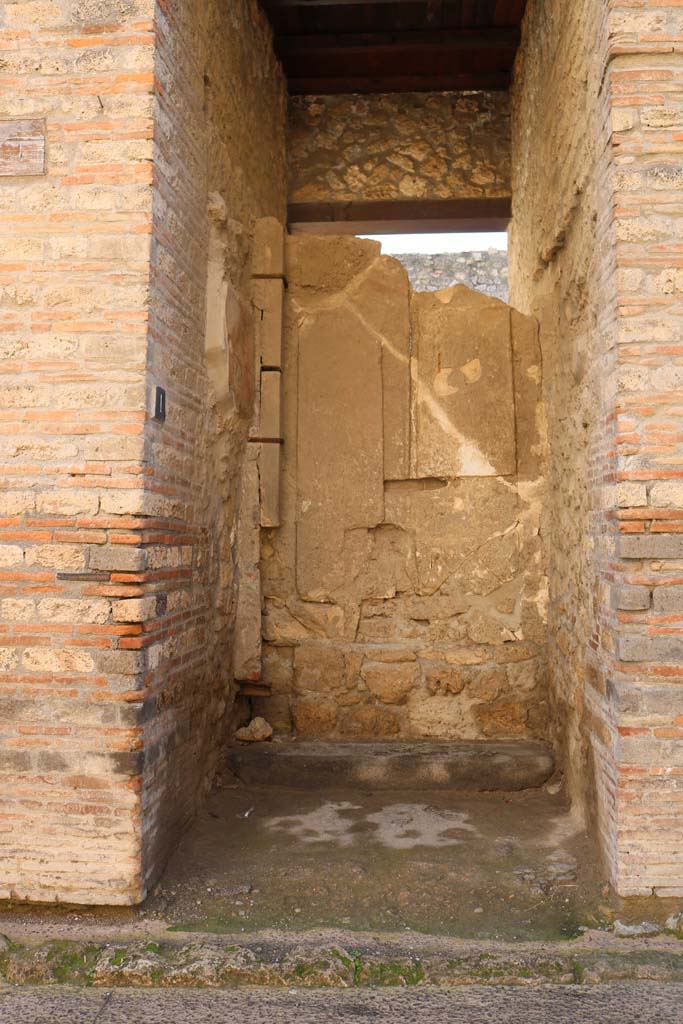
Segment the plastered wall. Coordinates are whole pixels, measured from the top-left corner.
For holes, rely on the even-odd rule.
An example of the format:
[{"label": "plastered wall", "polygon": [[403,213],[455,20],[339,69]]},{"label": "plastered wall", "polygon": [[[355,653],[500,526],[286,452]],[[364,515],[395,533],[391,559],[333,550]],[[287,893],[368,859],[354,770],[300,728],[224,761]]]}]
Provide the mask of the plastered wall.
[{"label": "plastered wall", "polygon": [[546,586],[539,533],[542,492],[543,414],[539,399],[541,371],[535,324],[500,302],[460,286],[433,293],[412,294],[406,272],[397,261],[379,254],[379,244],[352,238],[297,236],[287,240],[281,519],[279,528],[263,531],[261,568],[264,603],[264,678],[274,693],[260,708],[278,728],[294,727],[298,734],[347,738],[523,738],[544,736],[546,726],[545,631]]}]

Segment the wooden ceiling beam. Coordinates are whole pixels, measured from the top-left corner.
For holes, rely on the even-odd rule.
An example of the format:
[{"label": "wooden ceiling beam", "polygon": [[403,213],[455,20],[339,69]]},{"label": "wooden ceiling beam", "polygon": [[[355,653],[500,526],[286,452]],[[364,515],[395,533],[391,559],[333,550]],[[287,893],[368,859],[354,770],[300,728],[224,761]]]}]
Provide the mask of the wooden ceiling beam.
[{"label": "wooden ceiling beam", "polygon": [[511,77],[509,72],[487,72],[466,74],[455,72],[442,75],[426,75],[420,76],[407,74],[385,75],[377,76],[356,74],[352,76],[324,77],[316,76],[288,75],[288,84],[290,95],[327,95],[355,93],[360,94],[413,92],[465,91],[504,91],[509,88]]},{"label": "wooden ceiling beam", "polygon": [[415,5],[421,2],[426,6],[434,0],[261,0],[263,6],[267,11],[286,8],[298,8],[302,9],[326,7],[369,6],[409,4]]},{"label": "wooden ceiling beam", "polygon": [[515,51],[519,43],[520,34],[518,26],[486,29],[442,29],[407,32],[336,33],[323,34],[279,35],[275,41],[277,53],[284,59],[315,54],[353,56],[366,54],[371,50],[374,54],[386,52],[394,53],[398,50],[409,52],[423,51],[436,52],[488,51],[508,48]]}]

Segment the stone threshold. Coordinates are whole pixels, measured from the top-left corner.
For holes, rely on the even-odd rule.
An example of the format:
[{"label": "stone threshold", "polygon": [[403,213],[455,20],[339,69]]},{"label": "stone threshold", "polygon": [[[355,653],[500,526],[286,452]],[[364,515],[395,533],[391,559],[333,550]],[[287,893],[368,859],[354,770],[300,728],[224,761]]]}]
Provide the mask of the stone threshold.
[{"label": "stone threshold", "polygon": [[471,792],[516,791],[541,787],[549,780],[554,770],[553,754],[545,744],[533,741],[464,741],[450,742],[408,741],[369,743],[313,741],[286,739],[267,743],[230,745],[226,752],[226,764],[239,780],[248,785],[272,785],[300,789],[331,787],[348,787],[364,790],[435,790],[446,789]]}]

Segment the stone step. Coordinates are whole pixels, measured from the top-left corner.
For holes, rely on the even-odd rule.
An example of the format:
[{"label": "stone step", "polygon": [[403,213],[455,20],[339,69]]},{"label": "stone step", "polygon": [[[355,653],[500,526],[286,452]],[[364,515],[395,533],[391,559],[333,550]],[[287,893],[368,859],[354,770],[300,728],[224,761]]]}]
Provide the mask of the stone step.
[{"label": "stone step", "polygon": [[227,747],[227,766],[245,784],[280,786],[298,789],[347,787],[371,791],[412,789],[427,790],[450,789],[473,792],[514,791],[540,787],[550,778],[554,769],[553,755],[548,747],[540,742],[526,741],[391,742],[375,743],[307,741],[292,739],[276,740],[271,743],[235,744]]}]

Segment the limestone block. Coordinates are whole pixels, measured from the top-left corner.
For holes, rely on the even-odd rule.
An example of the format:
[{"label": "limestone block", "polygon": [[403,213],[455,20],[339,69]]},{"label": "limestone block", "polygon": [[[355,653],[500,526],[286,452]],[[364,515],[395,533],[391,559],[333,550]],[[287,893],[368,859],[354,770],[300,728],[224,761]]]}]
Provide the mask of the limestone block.
[{"label": "limestone block", "polygon": [[255,221],[252,254],[252,276],[282,276],[284,272],[284,255],[285,233],[282,225],[275,217],[265,217]]},{"label": "limestone block", "polygon": [[627,534],[619,536],[618,547],[620,557],[627,559],[656,559],[683,558],[683,534]]},{"label": "limestone block", "polygon": [[266,598],[262,627],[263,631],[263,639],[270,644],[287,646],[310,638],[309,629],[291,614],[281,601],[274,601]]},{"label": "limestone block", "polygon": [[632,635],[620,637],[618,641],[618,649],[620,660],[628,662],[664,662],[679,663],[683,657],[683,639],[679,636],[667,635],[659,636]]},{"label": "limestone block", "polygon": [[514,407],[509,306],[471,291],[463,285],[436,292],[412,294],[411,317],[414,354],[412,372],[415,390],[414,476],[422,477],[492,476],[513,474],[516,468]]},{"label": "limestone block", "polygon": [[66,650],[39,647],[29,647],[24,650],[22,657],[22,666],[25,671],[47,672],[54,673],[89,673],[93,670],[94,664],[93,658],[88,652],[70,649]]},{"label": "limestone block", "polygon": [[381,342],[367,331],[352,312],[344,308],[324,309],[309,317],[299,334],[298,423],[297,450],[297,584],[301,597],[320,600],[332,594],[347,579],[348,569],[341,558],[347,532],[378,525],[384,516]]},{"label": "limestone block", "polygon": [[[679,615],[683,614],[683,586],[679,585],[674,585],[670,586],[658,586],[653,589],[653,603],[655,612],[661,615]],[[648,606],[649,604],[649,592],[648,588],[636,588],[648,591]]]},{"label": "limestone block", "polygon": [[281,438],[282,434],[281,403],[281,372],[276,371],[262,371],[260,389],[260,410],[259,437],[270,439]]},{"label": "limestone block", "polygon": [[277,443],[264,443],[259,445],[259,457],[260,523],[262,527],[276,527],[280,525],[280,477],[281,445]]},{"label": "limestone block", "polygon": [[519,479],[534,479],[541,474],[545,437],[541,432],[544,427],[541,402],[542,367],[538,325],[534,319],[523,315],[515,310],[510,310],[510,317],[514,386],[517,472]]},{"label": "limestone block", "polygon": [[387,704],[402,704],[406,699],[415,685],[418,673],[417,665],[412,663],[385,663],[365,662],[361,670],[361,675],[366,687],[374,697]]},{"label": "limestone block", "polygon": [[349,287],[348,301],[368,330],[380,341],[382,348],[382,388],[384,443],[384,475],[387,480],[408,478],[409,474],[410,400],[410,286],[406,271],[397,260],[385,256],[376,260],[369,273],[363,275]]},{"label": "limestone block", "polygon": [[125,622],[130,623],[145,622],[154,618],[157,613],[157,599],[155,595],[142,598],[138,598],[116,601],[112,602],[112,618],[117,622]]},{"label": "limestone block", "polygon": [[336,293],[344,290],[356,276],[367,270],[380,254],[380,242],[359,239],[352,236],[339,236],[293,235],[286,238],[286,275],[290,294],[299,300],[301,289],[308,293],[307,299],[315,298],[315,293]]},{"label": "limestone block", "polygon": [[231,399],[238,414],[250,420],[254,410],[255,388],[255,345],[251,305],[246,296],[229,286],[227,292],[225,318],[228,353],[228,380]]},{"label": "limestone block", "polygon": [[147,566],[148,555],[145,549],[129,545],[122,545],[99,545],[90,547],[89,565],[91,570],[100,570],[138,572],[143,571]]},{"label": "limestone block", "polygon": [[414,493],[387,491],[385,520],[411,534],[415,541],[415,566],[417,573],[417,594],[433,594],[444,585],[452,596],[460,589],[459,579],[466,580],[488,571],[500,586],[498,571],[506,574],[514,567],[518,536],[514,529],[519,513],[519,498],[516,490],[499,479],[483,477],[450,481],[446,487]]},{"label": "limestone block", "polygon": [[426,697],[422,691],[413,694],[408,703],[408,720],[404,728],[409,735],[440,740],[453,739],[471,739],[478,735],[469,708],[469,702],[463,699],[462,695],[432,696]]},{"label": "limestone block", "polygon": [[252,304],[255,312],[255,327],[256,351],[262,366],[281,367],[282,359],[284,282],[277,278],[254,278],[251,285]]},{"label": "limestone block", "polygon": [[658,507],[683,508],[683,481],[679,480],[669,480],[654,483],[651,488],[650,493],[650,501],[652,505]]},{"label": "limestone block", "polygon": [[650,608],[650,588],[643,586],[638,586],[623,585],[614,588],[614,601],[616,609],[625,610],[642,610]]},{"label": "limestone block", "polygon": [[237,530],[236,603],[233,654],[233,676],[239,680],[253,680],[261,678],[261,586],[259,562],[260,556],[260,511],[258,469],[253,446],[248,446],[247,457],[243,469],[240,490],[240,500]]}]

